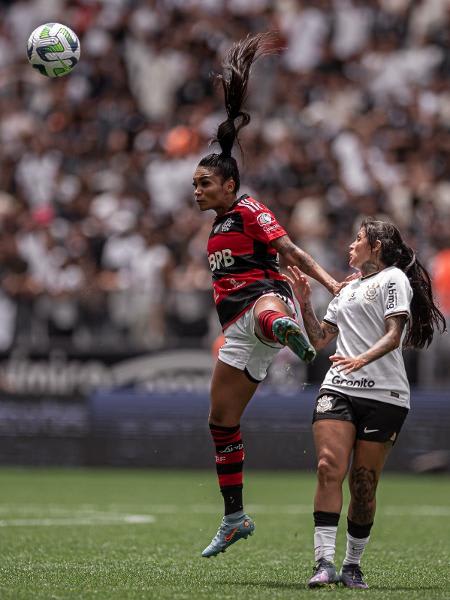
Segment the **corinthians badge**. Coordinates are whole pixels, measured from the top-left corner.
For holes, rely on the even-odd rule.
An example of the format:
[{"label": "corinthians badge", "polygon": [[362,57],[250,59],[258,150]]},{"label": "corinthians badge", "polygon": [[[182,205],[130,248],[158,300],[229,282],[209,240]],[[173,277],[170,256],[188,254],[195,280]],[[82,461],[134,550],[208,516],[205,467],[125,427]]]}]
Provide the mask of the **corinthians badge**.
[{"label": "corinthians badge", "polygon": [[373,301],[377,298],[379,289],[379,284],[377,283],[372,283],[367,286],[364,292],[364,297],[366,300]]},{"label": "corinthians badge", "polygon": [[332,399],[333,401],[333,396],[329,395],[323,395],[318,399],[316,409],[317,414],[318,413],[323,413],[333,408]]}]

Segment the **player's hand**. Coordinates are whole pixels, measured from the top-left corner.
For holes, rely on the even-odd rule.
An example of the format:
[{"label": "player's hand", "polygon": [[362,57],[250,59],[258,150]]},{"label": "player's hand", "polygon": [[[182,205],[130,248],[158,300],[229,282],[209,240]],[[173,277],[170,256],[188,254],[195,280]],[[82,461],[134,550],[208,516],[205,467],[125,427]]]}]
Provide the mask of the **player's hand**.
[{"label": "player's hand", "polygon": [[333,364],[333,367],[336,367],[339,372],[343,372],[346,376],[350,373],[358,370],[367,364],[367,360],[360,356],[354,357],[346,357],[336,354],[329,357]]},{"label": "player's hand", "polygon": [[288,266],[289,275],[285,273],[283,276],[286,281],[288,281],[291,286],[298,301],[302,304],[310,300],[311,292],[311,288],[308,281],[307,277],[303,274],[297,266]]},{"label": "player's hand", "polygon": [[348,276],[341,282],[336,285],[333,291],[334,295],[336,295],[347,285],[352,281],[361,277],[361,273],[357,272],[352,274]]}]

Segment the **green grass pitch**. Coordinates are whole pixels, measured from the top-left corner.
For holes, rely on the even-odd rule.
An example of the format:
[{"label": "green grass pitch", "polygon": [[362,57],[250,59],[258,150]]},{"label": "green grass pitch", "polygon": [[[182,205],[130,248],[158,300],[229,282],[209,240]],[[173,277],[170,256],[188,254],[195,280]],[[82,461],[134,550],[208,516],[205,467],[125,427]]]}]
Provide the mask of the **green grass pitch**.
[{"label": "green grass pitch", "polygon": [[[450,480],[448,476],[411,476],[386,474],[381,482],[378,497],[378,516],[362,568],[371,590],[361,591],[338,588],[331,590],[308,590],[305,585],[312,569],[312,499],[314,487],[314,474],[246,471],[246,495],[247,508],[257,522],[255,536],[237,543],[217,558],[205,559],[199,555],[215,533],[221,516],[221,504],[213,471],[192,471],[20,469],[0,469],[0,600],[44,600],[75,599],[79,600],[192,599],[218,600],[255,599],[350,598],[423,600],[450,599]],[[342,560],[345,543],[345,512],[338,537],[337,564]]]}]

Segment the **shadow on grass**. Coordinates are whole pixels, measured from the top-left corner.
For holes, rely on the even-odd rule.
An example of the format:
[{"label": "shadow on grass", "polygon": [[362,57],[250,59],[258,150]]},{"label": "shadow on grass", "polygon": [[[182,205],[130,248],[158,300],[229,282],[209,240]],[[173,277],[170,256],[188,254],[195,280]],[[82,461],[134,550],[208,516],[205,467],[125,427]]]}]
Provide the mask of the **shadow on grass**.
[{"label": "shadow on grass", "polygon": [[[243,586],[244,587],[250,587],[266,589],[271,589],[302,590],[309,590],[309,589],[306,583],[293,583],[273,581],[267,581],[257,582],[253,581],[223,581],[222,583],[235,587]],[[385,584],[387,585],[370,585],[370,590],[375,591],[408,591],[412,592],[427,591],[434,591],[445,590],[442,586],[435,585],[425,586],[419,586],[415,587],[411,586],[398,586]],[[337,585],[332,585],[332,586],[321,588],[320,589],[324,591],[329,590],[346,590],[345,586]]]},{"label": "shadow on grass", "polygon": [[415,587],[409,586],[394,586],[386,584],[387,585],[370,585],[370,590],[387,591],[409,591],[413,592],[426,591],[436,590],[445,591],[445,588],[436,585],[432,586],[419,586]]},{"label": "shadow on grass", "polygon": [[309,590],[308,586],[304,583],[299,582],[299,583],[280,582],[270,581],[259,582],[251,581],[242,581],[238,582],[234,581],[228,581],[230,582],[223,581],[228,585],[236,587],[242,586],[245,587],[250,587],[266,589],[288,589],[300,591],[301,590]]}]

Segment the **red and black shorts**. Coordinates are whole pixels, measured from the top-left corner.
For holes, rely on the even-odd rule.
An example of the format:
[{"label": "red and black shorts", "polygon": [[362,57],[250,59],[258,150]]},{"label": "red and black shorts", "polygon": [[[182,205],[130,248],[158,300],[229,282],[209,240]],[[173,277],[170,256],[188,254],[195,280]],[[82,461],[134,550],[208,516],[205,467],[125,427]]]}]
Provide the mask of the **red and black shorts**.
[{"label": "red and black shorts", "polygon": [[375,400],[352,396],[333,390],[322,388],[316,401],[312,422],[330,419],[352,422],[356,429],[356,439],[383,443],[389,441],[395,443],[408,413],[407,408]]}]

